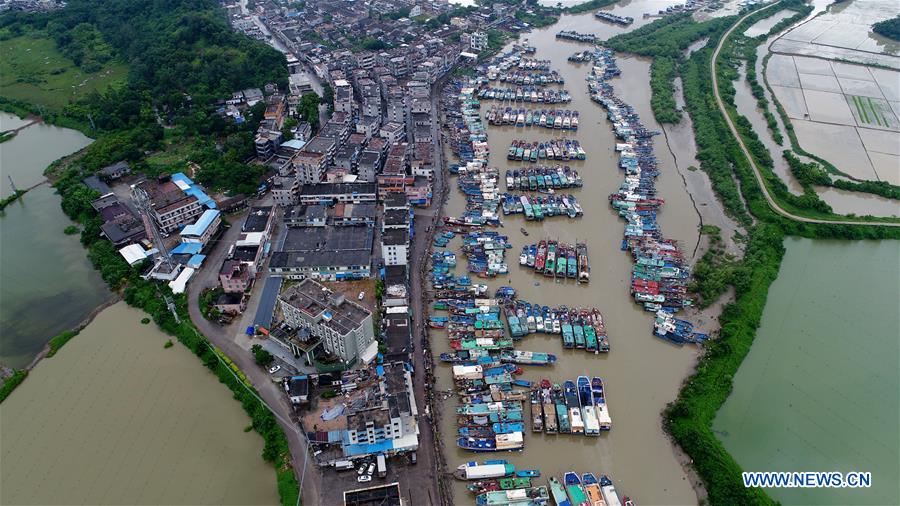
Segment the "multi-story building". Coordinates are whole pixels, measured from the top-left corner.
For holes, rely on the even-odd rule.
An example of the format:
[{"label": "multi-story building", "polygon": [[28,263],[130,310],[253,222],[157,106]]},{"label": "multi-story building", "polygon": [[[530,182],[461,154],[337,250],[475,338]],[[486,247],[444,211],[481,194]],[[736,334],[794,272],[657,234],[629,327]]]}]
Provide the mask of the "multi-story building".
[{"label": "multi-story building", "polygon": [[149,198],[152,218],[163,234],[168,234],[178,230],[185,225],[192,223],[208,208],[215,208],[214,202],[185,176],[181,173],[177,173],[170,178],[164,178],[156,180],[147,180],[133,185],[132,191],[136,196],[139,191],[144,191]]},{"label": "multi-story building", "polygon": [[334,95],[334,110],[337,112],[343,112],[348,114],[352,114],[354,105],[352,85],[345,79],[339,79],[334,81],[333,89]]},{"label": "multi-story building", "polygon": [[407,265],[408,261],[409,239],[409,232],[405,229],[391,229],[384,232],[382,236],[382,255],[385,265]]},{"label": "multi-story building", "polygon": [[479,30],[472,33],[470,39],[470,48],[472,51],[477,53],[485,50],[488,46],[488,33]]},{"label": "multi-story building", "polygon": [[253,279],[248,268],[244,263],[234,260],[226,260],[222,265],[219,274],[219,282],[225,292],[230,293],[242,293],[250,287]]},{"label": "multi-story building", "polygon": [[298,201],[300,184],[295,176],[286,177],[276,176],[271,186],[271,191],[275,204],[282,206],[290,206],[295,205]]},{"label": "multi-story building", "polygon": [[[363,409],[357,410],[348,414],[345,444],[345,453],[349,445],[373,445],[387,441],[392,441],[391,449],[394,452],[415,450],[418,445],[417,407],[415,403],[411,375],[402,362],[391,362],[383,364],[377,392],[372,402],[366,403]],[[410,442],[400,442],[407,438]]]},{"label": "multi-story building", "polygon": [[381,153],[378,151],[367,150],[362,151],[358,160],[357,169],[358,180],[362,182],[375,182],[376,178],[376,174],[380,171],[381,165]]},{"label": "multi-story building", "polygon": [[286,324],[295,329],[305,329],[312,335],[321,338],[325,350],[340,358],[344,363],[354,363],[358,361],[371,361],[378,352],[373,328],[371,311],[356,303],[346,299],[342,294],[334,292],[314,280],[305,279],[284,291],[279,297],[279,303]]},{"label": "multi-story building", "polygon": [[303,184],[315,184],[321,181],[327,166],[332,162],[336,149],[336,143],[335,139],[327,137],[316,136],[307,143],[302,150],[297,153],[292,162],[297,175],[297,180]]},{"label": "multi-story building", "polygon": [[182,242],[191,243],[198,243],[205,246],[208,242],[217,231],[221,222],[220,214],[219,210],[209,209],[204,211],[195,223],[184,226],[180,233]]},{"label": "multi-story building", "polygon": [[312,185],[303,185],[300,190],[299,201],[300,204],[327,204],[341,202],[348,202],[355,203],[376,201],[376,185],[372,183],[356,182],[358,183],[324,183]]}]

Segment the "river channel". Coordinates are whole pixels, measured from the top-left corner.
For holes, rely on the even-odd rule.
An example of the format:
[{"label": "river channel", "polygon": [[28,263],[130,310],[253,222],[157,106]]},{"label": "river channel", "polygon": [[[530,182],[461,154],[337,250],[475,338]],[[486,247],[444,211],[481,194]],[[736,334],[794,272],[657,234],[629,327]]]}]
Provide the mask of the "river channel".
[{"label": "river channel", "polygon": [[[604,377],[614,429],[596,439],[581,436],[532,434],[529,421],[524,452],[498,455],[517,464],[521,468],[539,468],[545,476],[561,476],[566,470],[610,475],[619,491],[644,504],[692,504],[699,500],[662,429],[660,411],[674,399],[683,378],[690,372],[698,351],[674,346],[652,336],[652,315],[633,303],[629,293],[631,256],[619,249],[625,224],[612,210],[607,199],[623,179],[614,150],[614,137],[604,110],[589,99],[585,79],[591,66],[566,62],[569,55],[590,46],[556,39],[555,33],[564,29],[595,33],[603,39],[653,20],[641,20],[641,12],[659,9],[660,1],[627,3],[627,10],[613,12],[635,16],[635,23],[627,29],[596,20],[591,13],[564,17],[556,25],[527,34],[528,43],[537,47],[536,59],[552,59],[552,67],[562,73],[573,102],[555,107],[580,111],[580,120],[577,134],[537,128],[489,127],[490,165],[501,168],[501,180],[506,169],[521,167],[521,163],[506,161],[507,148],[513,139],[537,141],[555,137],[576,138],[588,153],[586,161],[564,162],[581,173],[585,187],[572,191],[585,210],[583,219],[550,218],[542,222],[527,222],[521,217],[506,215],[501,233],[508,235],[513,246],[507,255],[511,273],[488,283],[493,288],[508,283],[517,289],[520,299],[545,305],[593,306],[603,311],[612,350],[608,355],[593,355],[581,350],[563,350],[559,336],[531,335],[519,342],[518,349],[555,353],[560,360],[549,368],[525,367],[524,379],[537,380],[544,377],[558,383],[582,374]],[[554,282],[518,265],[518,253],[523,245],[536,243],[542,236],[572,243],[577,239],[587,243],[591,258],[591,282],[585,286],[570,282]],[[662,175],[656,180],[660,195],[666,201],[659,218],[664,236],[679,240],[689,256],[697,240],[699,219],[662,136],[656,136],[655,147]],[[622,76],[611,82],[621,97],[636,108],[648,129],[660,130],[650,112],[649,61],[619,55]],[[441,404],[441,428],[447,464],[452,468],[477,456],[455,447],[457,397],[450,397]],[[459,215],[466,208],[464,199],[453,178],[446,215]],[[453,388],[450,367],[439,364],[437,388],[447,391]],[[435,355],[450,348],[444,332],[432,331],[432,345]],[[471,497],[461,482],[454,483],[454,504],[466,504]],[[494,102],[484,101],[481,108],[484,113]],[[458,252],[458,238],[447,248]],[[522,226],[530,233],[527,238],[519,230]]]},{"label": "river channel", "polygon": [[[0,363],[19,368],[26,366],[53,335],[77,325],[93,310],[111,296],[99,275],[90,264],[77,235],[64,235],[63,230],[73,223],[61,212],[59,195],[46,182],[34,188],[0,212],[0,328]],[[49,164],[88,145],[92,141],[78,131],[36,123],[20,131],[13,139],[0,144],[0,195],[5,197],[11,193],[9,175],[19,189],[29,188],[44,181],[43,172]],[[0,129],[15,128],[26,123],[8,113],[0,113]]]},{"label": "river channel", "polygon": [[260,457],[264,443],[256,432],[243,432],[250,420],[230,394],[187,348],[177,342],[167,350],[164,345],[169,338],[152,324],[139,323],[147,315],[120,302],[102,311],[85,329],[54,356],[43,360],[0,407],[0,471],[3,477],[0,504],[244,504],[279,504],[274,469]]}]

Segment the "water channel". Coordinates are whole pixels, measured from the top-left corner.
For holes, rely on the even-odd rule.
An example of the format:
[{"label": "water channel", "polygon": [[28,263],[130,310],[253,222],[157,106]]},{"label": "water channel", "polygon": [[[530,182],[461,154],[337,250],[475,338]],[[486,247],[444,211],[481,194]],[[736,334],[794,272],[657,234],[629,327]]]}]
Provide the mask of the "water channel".
[{"label": "water channel", "polygon": [[243,430],[251,421],[231,395],[188,349],[176,342],[172,348],[163,348],[169,337],[153,326],[139,323],[145,314],[120,302],[102,311],[85,329],[54,356],[43,360],[0,407],[0,473],[3,477],[0,504],[239,504],[246,505],[279,504],[274,469],[260,457],[264,443],[257,433]]},{"label": "water channel", "polygon": [[900,458],[900,403],[900,317],[896,308],[900,297],[900,241],[831,241],[788,238],[785,244],[787,250],[777,280],[772,284],[755,342],[734,378],[734,389],[712,425],[731,455],[746,471],[871,471],[873,487],[866,489],[768,489],[769,496],[786,504],[900,504],[897,482]]},{"label": "water channel", "polygon": [[[111,296],[105,285],[88,260],[77,235],[63,235],[63,229],[73,223],[61,212],[59,195],[45,182],[31,190],[0,213],[0,328],[0,363],[19,368],[28,364],[50,338],[61,331],[76,326],[93,310]],[[44,181],[43,171],[53,161],[89,145],[90,140],[78,131],[36,123],[20,131],[13,139],[0,144],[0,194],[4,197],[11,193],[8,175],[19,189],[29,188]],[[0,129],[16,128],[26,122],[6,113],[0,113]]]},{"label": "water channel", "polygon": [[[595,306],[603,312],[613,350],[608,356],[562,349],[559,336],[532,335],[523,339],[517,348],[558,354],[559,360],[552,368],[526,368],[524,379],[536,380],[545,377],[557,383],[584,374],[605,377],[614,430],[598,438],[565,435],[551,436],[527,432],[525,452],[497,455],[525,468],[539,468],[546,475],[559,475],[568,470],[611,475],[619,491],[644,504],[693,504],[698,499],[661,428],[660,411],[675,397],[681,382],[692,366],[697,353],[693,348],[679,348],[652,337],[652,316],[633,303],[629,294],[631,257],[619,249],[624,225],[610,207],[606,197],[617,189],[624,176],[617,167],[613,133],[602,108],[588,99],[586,79],[590,66],[566,62],[568,56],[589,46],[555,39],[555,32],[566,29],[594,33],[604,38],[652,21],[641,19],[640,13],[651,8],[633,1],[620,13],[635,16],[633,27],[623,28],[594,19],[593,15],[563,16],[557,25],[527,34],[529,43],[537,47],[536,59],[550,59],[566,80],[564,87],[574,95],[571,103],[557,107],[580,111],[579,130],[575,134],[537,128],[489,127],[490,164],[504,170],[522,164],[506,160],[507,147],[514,138],[532,141],[564,136],[580,140],[588,155],[585,162],[566,162],[584,177],[584,188],[572,192],[583,206],[586,217],[576,220],[553,218],[540,222],[525,222],[522,217],[506,216],[501,232],[509,236],[514,249],[509,250],[510,274],[490,283],[494,287],[509,283],[518,290],[520,299],[545,305]],[[591,282],[587,285],[551,281],[517,265],[520,246],[537,242],[543,236],[571,243],[586,241],[591,255]],[[659,217],[664,236],[678,239],[689,254],[697,240],[699,219],[663,137],[658,135],[655,146],[662,174],[656,184],[666,202]],[[631,57],[619,57],[622,76],[612,82],[620,96],[636,107],[647,128],[659,130],[650,112],[649,62]],[[474,455],[455,447],[457,398],[452,397],[443,402],[441,428],[449,467],[472,459]],[[446,214],[459,216],[466,204],[453,179]],[[447,390],[453,388],[449,366],[438,366],[438,389]],[[443,332],[432,332],[434,354],[449,350],[448,342]],[[462,483],[454,484],[454,503],[465,504],[469,495]],[[530,232],[527,238],[518,231],[521,226]],[[482,111],[486,111],[493,103],[482,102]],[[450,248],[456,250],[460,242],[453,241]]]}]

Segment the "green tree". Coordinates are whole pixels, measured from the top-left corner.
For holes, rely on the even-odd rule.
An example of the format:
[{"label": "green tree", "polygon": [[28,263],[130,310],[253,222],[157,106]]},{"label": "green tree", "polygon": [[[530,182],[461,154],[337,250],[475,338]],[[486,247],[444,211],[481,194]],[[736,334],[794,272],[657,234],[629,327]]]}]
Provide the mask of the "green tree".
[{"label": "green tree", "polygon": [[258,344],[254,344],[251,348],[251,351],[257,364],[265,367],[270,365],[274,360],[274,356],[266,350],[262,348],[262,346]]}]

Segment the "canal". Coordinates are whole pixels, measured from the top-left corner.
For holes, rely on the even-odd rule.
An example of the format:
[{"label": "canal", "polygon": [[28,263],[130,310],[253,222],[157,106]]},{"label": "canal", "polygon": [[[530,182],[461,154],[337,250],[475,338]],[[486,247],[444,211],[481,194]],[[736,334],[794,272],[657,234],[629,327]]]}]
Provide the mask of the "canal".
[{"label": "canal", "polygon": [[746,471],[867,471],[872,473],[871,489],[767,489],[771,497],[785,504],[867,504],[871,505],[900,504],[897,483],[900,458],[900,317],[896,308],[900,297],[900,241],[832,241],[789,238],[779,275],[771,287],[754,344],[734,378],[734,389],[713,423],[714,429],[730,453]]},{"label": "canal", "polygon": [[243,430],[252,422],[226,388],[180,342],[164,349],[168,337],[154,326],[139,323],[147,315],[120,302],[104,310],[54,357],[42,360],[23,383],[0,405],[0,473],[3,477],[0,504],[209,504],[258,505],[279,503],[273,466],[262,460],[263,441],[257,433]]},{"label": "canal", "polygon": [[[697,349],[675,347],[652,336],[652,315],[633,303],[629,292],[631,256],[619,249],[625,224],[612,210],[606,197],[615,191],[623,179],[614,150],[614,137],[604,110],[589,99],[585,80],[591,65],[567,63],[568,56],[591,46],[555,39],[555,33],[561,30],[595,33],[603,39],[653,20],[640,19],[643,11],[658,10],[660,2],[631,2],[614,13],[634,16],[636,22],[628,29],[596,20],[591,13],[564,17],[554,26],[527,34],[528,43],[538,48],[534,58],[553,60],[552,68],[560,71],[573,98],[571,103],[553,107],[580,111],[579,129],[576,134],[538,128],[489,127],[490,165],[502,169],[521,167],[522,163],[506,161],[507,148],[512,140],[542,141],[554,136],[578,139],[587,152],[587,161],[564,162],[581,173],[585,187],[571,191],[585,209],[583,219],[550,218],[542,222],[527,222],[520,216],[505,216],[501,233],[509,236],[513,248],[508,251],[510,274],[489,282],[492,288],[508,283],[518,290],[520,299],[544,305],[595,306],[603,313],[613,351],[608,356],[589,354],[582,350],[563,350],[558,336],[532,335],[519,342],[518,349],[555,353],[560,360],[550,368],[526,368],[522,378],[536,380],[544,377],[558,383],[583,375],[604,377],[614,430],[598,438],[564,435],[551,436],[532,433],[528,422],[524,452],[498,455],[524,468],[539,468],[546,477],[572,471],[610,475],[619,491],[644,504],[692,504],[699,501],[673,447],[662,431],[660,413],[675,397],[682,380],[690,371],[697,355]],[[663,137],[657,136],[655,146],[661,172],[656,185],[666,202],[659,217],[664,236],[679,240],[689,256],[698,238],[699,219]],[[522,246],[547,237],[571,243],[586,241],[591,257],[591,283],[578,286],[574,281],[556,282],[517,265],[518,254]],[[620,55],[621,77],[611,82],[621,97],[636,108],[648,129],[660,130],[650,112],[649,61]],[[441,405],[441,429],[447,463],[452,468],[477,456],[456,447],[456,397],[448,397]],[[453,178],[446,215],[460,215],[465,208],[464,199]],[[450,366],[439,365],[437,387],[444,392],[453,388]],[[450,349],[445,333],[432,330],[432,347],[435,355]],[[454,483],[454,504],[466,504],[471,497],[461,482]],[[494,102],[484,101],[481,108],[484,113]],[[458,238],[448,248],[458,252]],[[525,227],[530,236],[519,233]]]},{"label": "canal", "polygon": [[[79,240],[79,235],[64,235],[63,230],[73,223],[62,213],[59,197],[46,182],[34,188],[0,212],[0,327],[0,363],[17,368],[26,366],[51,337],[82,322],[95,308],[112,297],[99,275],[92,267]],[[45,182],[43,172],[49,164],[88,145],[92,141],[78,131],[42,124],[35,124],[20,131],[13,139],[0,144],[0,165],[3,169],[0,193],[4,198],[12,193],[8,175],[20,190]],[[0,112],[0,129],[14,128],[26,123],[13,115]]]}]

